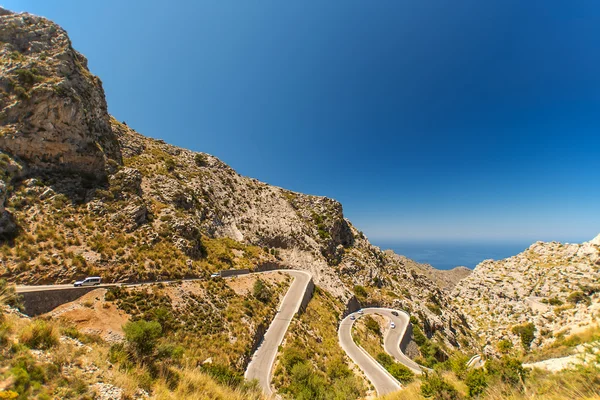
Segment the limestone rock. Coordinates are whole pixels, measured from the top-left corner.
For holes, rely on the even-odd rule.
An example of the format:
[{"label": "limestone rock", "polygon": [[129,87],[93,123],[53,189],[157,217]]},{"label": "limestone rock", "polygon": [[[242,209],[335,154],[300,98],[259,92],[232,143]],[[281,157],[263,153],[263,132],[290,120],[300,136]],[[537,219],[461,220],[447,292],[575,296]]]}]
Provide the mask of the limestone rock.
[{"label": "limestone rock", "polygon": [[47,19],[27,14],[16,14],[3,11],[0,15],[0,118],[0,150],[20,159],[32,171],[58,170],[89,174],[100,178],[105,176],[109,160],[116,164],[121,162],[120,149],[111,128],[101,81],[87,70],[87,59],[71,48],[71,43],[65,31]]}]

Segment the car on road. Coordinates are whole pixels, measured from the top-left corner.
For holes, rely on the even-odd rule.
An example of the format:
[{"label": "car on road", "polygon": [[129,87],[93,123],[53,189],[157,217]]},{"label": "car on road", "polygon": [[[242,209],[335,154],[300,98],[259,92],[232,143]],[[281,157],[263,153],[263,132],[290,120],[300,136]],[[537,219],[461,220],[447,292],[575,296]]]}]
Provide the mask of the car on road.
[{"label": "car on road", "polygon": [[217,273],[210,274],[212,275],[209,277],[214,278],[221,277],[221,275],[218,271]]},{"label": "car on road", "polygon": [[398,316],[398,312],[396,311],[392,311],[391,314],[395,316]]},{"label": "car on road", "polygon": [[351,320],[355,320],[357,318],[353,315],[351,315],[350,318]]},{"label": "car on road", "polygon": [[396,326],[394,322],[391,322],[390,326],[393,330]]},{"label": "car on road", "polygon": [[361,315],[365,314],[363,313],[365,312],[361,309],[357,312]]},{"label": "car on road", "polygon": [[91,286],[93,286],[100,285],[101,281],[101,277],[88,277],[81,281],[77,281],[74,283],[74,287]]}]

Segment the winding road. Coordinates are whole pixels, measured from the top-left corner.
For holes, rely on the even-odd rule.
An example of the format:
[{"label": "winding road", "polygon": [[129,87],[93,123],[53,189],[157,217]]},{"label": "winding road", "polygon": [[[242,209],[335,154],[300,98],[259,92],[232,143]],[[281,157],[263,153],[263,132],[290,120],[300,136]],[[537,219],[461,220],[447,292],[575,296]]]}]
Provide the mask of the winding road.
[{"label": "winding road", "polygon": [[[353,313],[344,318],[340,324],[338,332],[339,341],[341,346],[355,364],[357,364],[371,382],[379,395],[384,395],[399,390],[401,385],[389,372],[361,347],[356,344],[352,337],[352,328],[355,321],[351,319],[353,315],[357,319],[363,316],[359,313]],[[401,352],[400,348],[400,344],[406,333],[410,323],[408,314],[399,310],[395,310],[384,308],[366,308],[362,309],[363,315],[372,314],[377,314],[382,315],[395,323],[396,328],[392,329],[387,329],[384,338],[384,347],[385,351],[401,363],[417,374],[423,373],[420,366]],[[397,312],[397,316],[392,314],[393,311]]]},{"label": "winding road", "polygon": [[[387,329],[384,336],[384,350],[394,358],[417,374],[423,373],[420,366],[402,353],[400,345],[410,325],[409,315],[403,311],[384,308],[364,308],[363,314],[357,313],[350,314],[339,323],[338,338],[341,347],[372,383],[379,395],[387,394],[401,389],[401,385],[391,374],[363,349],[355,343],[352,337],[352,327],[355,321],[351,317],[359,318],[364,314],[380,314],[396,324],[395,329]],[[270,397],[273,393],[271,386],[272,371],[279,348],[289,327],[291,320],[298,312],[303,302],[310,296],[309,287],[312,283],[312,277],[308,272],[297,270],[277,270],[253,273],[260,274],[274,272],[285,272],[294,278],[280,305],[276,315],[266,332],[262,341],[250,360],[245,373],[245,378],[249,380],[256,379],[266,395]],[[19,293],[74,289],[73,284],[63,284],[59,285],[17,286],[15,290]],[[94,288],[107,288],[113,286],[135,286],[149,284],[145,282],[129,284],[102,284]],[[178,282],[176,281],[165,281],[161,283]]]}]

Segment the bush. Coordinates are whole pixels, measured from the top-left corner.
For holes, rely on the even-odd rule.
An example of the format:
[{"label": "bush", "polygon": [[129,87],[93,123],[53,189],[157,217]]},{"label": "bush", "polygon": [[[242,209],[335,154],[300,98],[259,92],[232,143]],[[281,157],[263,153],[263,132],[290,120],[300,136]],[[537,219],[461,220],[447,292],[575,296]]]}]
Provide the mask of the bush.
[{"label": "bush", "polygon": [[487,378],[484,370],[480,368],[471,370],[466,376],[465,383],[468,389],[468,393],[469,397],[475,397],[480,395],[484,392],[487,385]]},{"label": "bush", "polygon": [[527,371],[523,367],[521,362],[517,359],[505,356],[498,360],[489,360],[486,364],[486,369],[489,374],[499,377],[504,382],[513,386],[517,386],[525,381],[527,375]]},{"label": "bush", "polygon": [[449,383],[437,374],[431,374],[426,377],[423,381],[421,388],[421,393],[424,397],[428,398],[432,398],[435,400],[458,400],[460,397],[458,391]]},{"label": "bush", "polygon": [[581,291],[575,291],[568,296],[567,301],[573,304],[583,303],[590,304],[590,299]]},{"label": "bush", "polygon": [[12,379],[12,389],[19,394],[18,399],[27,399],[34,398],[33,393],[38,392],[37,398],[43,398],[39,391],[48,380],[49,376],[57,371],[54,366],[50,364],[40,365],[29,355],[22,355],[13,361],[9,371]]},{"label": "bush", "polygon": [[21,332],[20,338],[20,342],[33,349],[46,350],[58,344],[58,335],[54,327],[43,320],[35,320]]},{"label": "bush", "polygon": [[402,364],[394,362],[389,368],[387,368],[391,375],[403,384],[408,384],[414,380],[414,373],[408,368]]},{"label": "bush", "polygon": [[528,351],[532,342],[535,337],[535,333],[536,329],[534,323],[530,323],[522,325],[512,327],[512,332],[520,337],[523,348],[526,351]]},{"label": "bush", "polygon": [[253,289],[253,296],[260,301],[264,303],[268,303],[270,300],[272,296],[271,292],[267,286],[261,279],[257,279],[254,284]]},{"label": "bush", "polygon": [[376,359],[391,375],[399,381],[404,384],[408,384],[414,380],[414,375],[411,370],[404,366],[403,364],[395,362],[391,356],[386,353],[381,353],[377,354]]},{"label": "bush", "polygon": [[367,297],[368,295],[368,294],[366,290],[363,286],[357,285],[355,286],[354,287],[354,294],[355,294],[357,298],[361,298],[363,299]]},{"label": "bush", "polygon": [[161,325],[155,321],[150,322],[143,320],[127,323],[122,327],[125,333],[125,337],[130,347],[139,358],[153,354],[157,341],[162,333]]},{"label": "bush", "polygon": [[377,336],[381,336],[381,332],[379,324],[376,320],[369,315],[366,315],[364,319],[366,328],[371,331]]},{"label": "bush", "polygon": [[210,363],[201,365],[201,370],[206,373],[213,377],[218,383],[232,387],[236,387],[243,383],[243,377],[237,372],[225,365],[213,363]]},{"label": "bush", "polygon": [[505,354],[509,353],[513,347],[513,343],[510,340],[504,339],[500,341],[499,341],[497,345],[497,348],[500,353]]},{"label": "bush", "polygon": [[290,347],[285,350],[282,356],[282,364],[287,371],[291,371],[294,366],[299,363],[303,362],[307,357],[301,350],[295,347]]},{"label": "bush", "polygon": [[194,160],[197,166],[202,167],[206,166],[208,165],[208,161],[207,157],[203,154],[202,154],[199,153],[194,156]]}]

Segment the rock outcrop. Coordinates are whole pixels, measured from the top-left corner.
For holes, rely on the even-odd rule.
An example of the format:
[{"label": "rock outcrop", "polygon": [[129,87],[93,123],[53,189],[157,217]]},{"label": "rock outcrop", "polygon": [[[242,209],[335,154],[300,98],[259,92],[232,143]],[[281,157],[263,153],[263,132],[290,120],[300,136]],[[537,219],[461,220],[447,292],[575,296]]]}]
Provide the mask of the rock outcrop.
[{"label": "rock outcrop", "polygon": [[[0,87],[5,88],[0,97],[0,152],[21,169],[8,196],[11,211],[19,223],[19,233],[10,247],[2,246],[0,277],[24,283],[68,282],[85,274],[102,275],[106,281],[134,281],[206,276],[216,270],[235,268],[265,269],[278,267],[308,270],[313,274],[315,284],[344,302],[396,306],[410,311],[425,335],[455,347],[474,344],[459,310],[448,306],[446,294],[422,271],[411,268],[409,262],[384,253],[376,247],[344,217],[342,205],[333,199],[297,193],[240,175],[216,157],[180,148],[144,136],[108,115],[100,80],[88,72],[85,58],[73,50],[65,31],[48,20],[30,15],[1,12]],[[88,174],[107,178],[89,183]],[[26,176],[37,171],[41,176]]]},{"label": "rock outcrop", "polygon": [[558,333],[572,333],[592,325],[600,308],[600,235],[591,241],[580,244],[570,244],[537,242],[518,255],[499,261],[487,260],[479,264],[471,275],[459,282],[452,294],[454,304],[464,312],[479,335],[488,340],[488,352],[494,352],[493,344],[501,339],[511,339],[515,345],[519,344],[518,337],[511,331],[514,326],[532,322],[536,329],[532,348],[552,343]]},{"label": "rock outcrop", "polygon": [[55,170],[89,174],[98,178],[105,178],[107,166],[121,163],[120,149],[111,128],[101,81],[88,71],[86,58],[74,50],[65,31],[49,20],[25,13],[17,15],[2,9],[0,18],[0,150],[21,161],[28,171],[44,171]]}]

